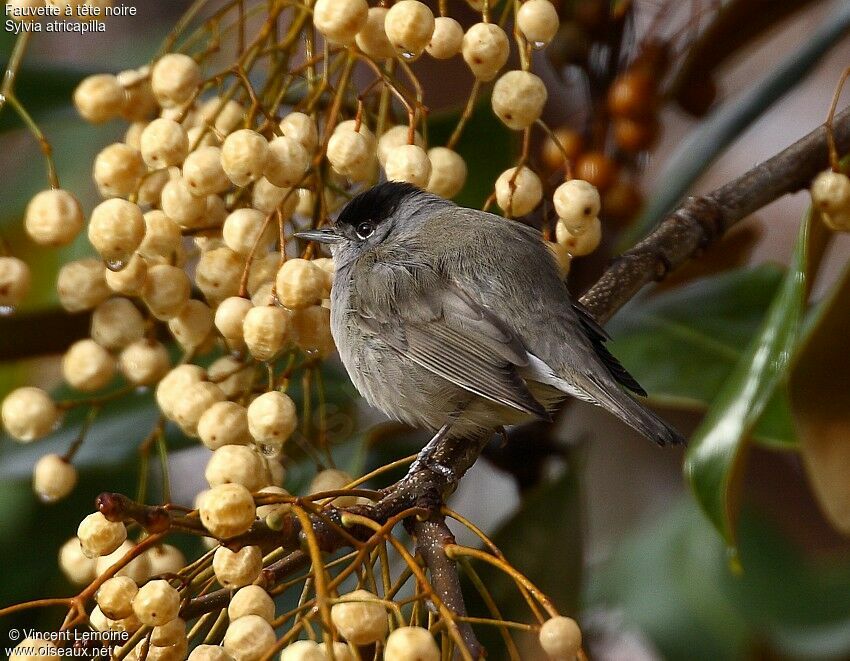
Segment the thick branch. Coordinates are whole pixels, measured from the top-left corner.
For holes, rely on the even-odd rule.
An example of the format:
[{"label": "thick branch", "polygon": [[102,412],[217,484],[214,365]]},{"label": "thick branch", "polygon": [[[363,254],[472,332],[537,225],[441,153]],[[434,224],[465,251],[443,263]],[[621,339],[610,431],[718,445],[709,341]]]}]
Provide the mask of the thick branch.
[{"label": "thick branch", "polygon": [[[645,285],[655,280],[659,280],[722,236],[731,226],[780,197],[808,187],[813,177],[829,166],[826,128],[821,126],[781,152],[753,168],[738,178],[703,196],[691,197],[636,246],[619,257],[588,292],[580,300],[600,323],[604,323]],[[850,109],[845,109],[834,120],[834,134],[838,152],[850,150]]]},{"label": "thick branch", "polygon": [[[428,520],[417,522],[414,527],[417,551],[422,556],[429,571],[431,586],[446,606],[456,615],[465,617],[467,613],[455,562],[445,554],[446,544],[455,544],[455,539],[445,522],[444,517],[435,515]],[[469,623],[462,622],[457,624],[461,636],[471,656],[475,659],[483,657],[484,651]]]}]

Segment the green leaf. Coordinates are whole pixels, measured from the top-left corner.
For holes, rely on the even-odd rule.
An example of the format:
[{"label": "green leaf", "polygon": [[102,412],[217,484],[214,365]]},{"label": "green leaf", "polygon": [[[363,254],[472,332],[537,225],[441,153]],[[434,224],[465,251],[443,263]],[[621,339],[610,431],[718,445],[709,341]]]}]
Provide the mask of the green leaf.
[{"label": "green leaf", "polygon": [[691,438],[684,469],[699,504],[730,547],[733,562],[736,546],[734,488],[743,456],[742,448],[785,374],[791,354],[796,344],[803,316],[807,291],[808,250],[812,216],[809,212],[801,225],[791,266],[771,306],[762,328],[724,385],[705,418]]},{"label": "green leaf", "polygon": [[738,98],[731,100],[710,115],[680,146],[668,160],[664,171],[657,181],[663,182],[662,187],[649,196],[650,203],[623,240],[629,244],[655,227],[661,219],[673,210],[691,186],[721,152],[769,108],[804,78],[837,41],[845,37],[850,26],[850,3],[839,0],[825,13],[826,19],[813,33],[807,34],[802,46],[794,53],[771,69],[770,73],[752,86]]},{"label": "green leaf", "polygon": [[752,647],[754,642],[772,658],[807,659],[846,658],[850,647],[850,565],[846,554],[824,558],[806,556],[784,535],[751,509],[743,509],[739,531],[741,557],[748,570],[740,576],[728,572],[725,545],[691,501],[684,499],[668,508],[655,524],[643,527],[619,546],[609,560],[589,570],[587,601],[592,608],[620,612],[625,626],[636,627],[656,645],[663,659],[692,661],[753,658]]},{"label": "green leaf", "polygon": [[756,268],[740,269],[690,283],[685,286],[631,302],[608,323],[607,328],[614,339],[610,344],[611,350],[648,392],[652,401],[665,405],[701,409],[711,403],[743,355],[745,348],[758,330],[782,278],[782,271],[777,265],[764,265]]}]

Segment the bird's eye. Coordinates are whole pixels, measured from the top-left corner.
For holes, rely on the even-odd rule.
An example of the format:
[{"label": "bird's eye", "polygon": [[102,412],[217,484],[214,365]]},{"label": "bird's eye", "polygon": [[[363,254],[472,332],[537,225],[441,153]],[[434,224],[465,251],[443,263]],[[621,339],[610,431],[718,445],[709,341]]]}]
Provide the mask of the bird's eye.
[{"label": "bird's eye", "polygon": [[374,228],[371,222],[363,222],[358,224],[356,228],[356,233],[359,238],[364,240],[373,234]]}]

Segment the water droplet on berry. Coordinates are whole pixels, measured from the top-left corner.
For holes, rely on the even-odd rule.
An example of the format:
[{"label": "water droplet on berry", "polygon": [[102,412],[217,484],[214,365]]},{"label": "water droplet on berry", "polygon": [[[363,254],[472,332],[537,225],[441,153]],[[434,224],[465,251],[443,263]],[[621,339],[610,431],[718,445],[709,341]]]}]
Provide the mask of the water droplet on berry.
[{"label": "water droplet on berry", "polygon": [[532,46],[533,48],[538,50],[543,48],[546,46],[546,42],[538,41],[534,42],[533,42]]},{"label": "water droplet on berry", "polygon": [[402,58],[406,59],[407,60],[412,60],[415,56],[416,55],[412,52],[408,51],[403,51],[401,54]]},{"label": "water droplet on berry", "polygon": [[113,272],[117,272],[123,270],[126,266],[128,262],[121,260],[106,260],[105,263],[106,268]]},{"label": "water droplet on berry", "polygon": [[6,317],[14,315],[17,311],[15,306],[7,305],[0,305],[0,317]]}]

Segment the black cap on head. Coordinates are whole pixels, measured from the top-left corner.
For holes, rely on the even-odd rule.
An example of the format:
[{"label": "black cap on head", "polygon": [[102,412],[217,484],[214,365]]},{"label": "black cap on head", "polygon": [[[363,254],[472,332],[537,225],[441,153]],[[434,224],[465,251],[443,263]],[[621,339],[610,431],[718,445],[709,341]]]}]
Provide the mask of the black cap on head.
[{"label": "black cap on head", "polygon": [[359,194],[347,203],[336,220],[336,225],[346,225],[355,226],[368,219],[377,224],[391,216],[403,200],[412,195],[421,194],[421,190],[413,185],[405,182],[387,181],[379,184]]}]

